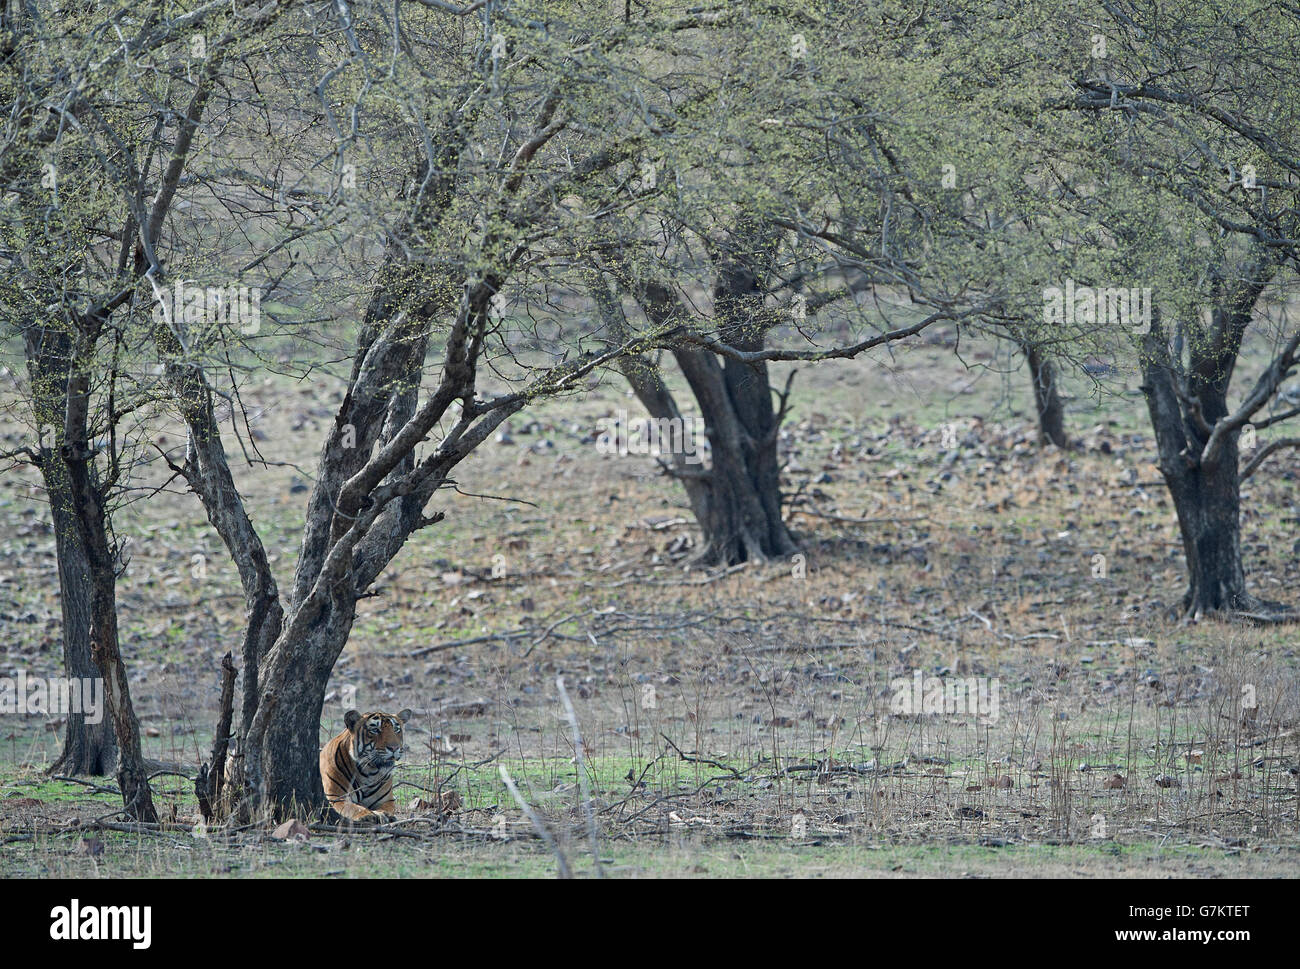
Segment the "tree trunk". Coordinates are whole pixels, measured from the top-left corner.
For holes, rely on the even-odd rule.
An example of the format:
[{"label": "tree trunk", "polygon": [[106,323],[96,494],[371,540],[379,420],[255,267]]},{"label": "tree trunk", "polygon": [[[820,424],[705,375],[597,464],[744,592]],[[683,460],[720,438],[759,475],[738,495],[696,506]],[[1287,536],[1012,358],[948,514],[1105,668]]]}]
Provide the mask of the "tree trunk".
[{"label": "tree trunk", "polygon": [[[782,517],[777,440],[782,414],[774,410],[766,364],[746,364],[729,358],[723,364],[713,352],[697,349],[678,349],[673,352],[699,406],[710,445],[710,467],[688,465],[678,457],[667,467],[668,473],[682,480],[702,535],[702,547],[697,559],[703,563],[729,565],[794,555],[798,548]],[[743,316],[742,294],[752,307],[756,284],[751,276],[723,271],[716,303],[729,321],[724,330],[729,343],[743,349],[762,348],[765,328]],[[620,365],[641,402],[655,418],[679,417],[679,411],[660,375],[644,360],[633,357]],[[633,291],[653,325],[660,326],[678,310],[677,299],[667,285],[654,281],[634,287],[625,275],[621,284]],[[629,331],[616,300],[599,280],[591,289],[603,318],[617,341],[625,340]]]},{"label": "tree trunk", "polygon": [[1185,613],[1194,618],[1218,612],[1254,612],[1261,605],[1247,590],[1241,551],[1237,444],[1233,441],[1226,444],[1224,457],[1210,469],[1182,466],[1166,471],[1162,468],[1177,514],[1188,568],[1189,584],[1182,603]]},{"label": "tree trunk", "polygon": [[[798,549],[782,518],[776,446],[777,421],[768,399],[766,416],[753,408],[755,392],[770,393],[765,372],[751,375],[749,384],[730,377],[712,352],[698,351],[678,351],[676,357],[701,408],[711,447],[711,463],[706,473],[707,499],[697,513],[704,544],[700,559],[711,563],[728,565],[753,560],[763,561],[791,555]],[[738,401],[732,391],[737,385],[745,388]],[[734,368],[747,366],[727,361]],[[766,426],[760,438],[754,434]]]},{"label": "tree trunk", "polygon": [[90,567],[90,636],[91,654],[104,682],[104,695],[107,711],[112,720],[119,749],[118,778],[126,815],[138,820],[152,823],[158,819],[151,795],[140,740],[138,722],[131,702],[126,670],[120,653],[115,594],[116,575],[113,550],[108,539],[103,495],[93,483],[85,440],[83,434],[78,441],[65,443],[62,449],[70,474],[80,539],[85,546]]},{"label": "tree trunk", "polygon": [[1043,355],[1035,344],[1027,343],[1022,346],[1030,369],[1039,429],[1039,443],[1050,443],[1067,450],[1071,444],[1065,428],[1062,402],[1059,395],[1055,371],[1050,360]]},{"label": "tree trunk", "polygon": [[[416,529],[439,520],[441,515],[425,518],[422,509],[455,464],[505,416],[506,412],[461,437],[440,462],[428,463],[423,481],[379,507],[369,494],[344,498],[344,486],[370,465],[375,447],[385,448],[415,415],[433,305],[418,303],[413,314],[398,311],[411,300],[412,270],[393,264],[369,305],[350,387],[325,445],[313,493],[292,595],[275,643],[266,651],[258,673],[260,697],[245,730],[242,771],[245,796],[238,816],[245,820],[259,814],[282,818],[322,812],[326,805],[319,773],[320,727],[323,702],[330,674],[350,635],[359,598]],[[441,388],[432,395],[444,407],[467,392],[450,388],[472,386],[472,372],[447,363]],[[417,473],[415,456],[408,451],[374,485]],[[448,361],[462,359],[455,340],[449,340]],[[484,313],[488,295],[477,294]],[[342,443],[355,433],[355,447]]]},{"label": "tree trunk", "polygon": [[[733,563],[742,549],[747,557],[772,558],[790,556],[798,549],[782,518],[778,437],[782,414],[775,411],[767,362],[745,363],[729,357],[722,362],[723,381],[730,407],[705,419],[710,426],[720,426],[731,414],[741,427],[734,437],[739,446],[739,454],[725,446],[714,451],[714,515],[721,511],[725,516],[709,530],[710,543],[726,555],[722,560]],[[741,351],[762,351],[768,327],[764,314],[762,288],[757,274],[743,261],[718,260],[719,275],[714,288],[715,307],[722,324],[718,330],[722,341]],[[718,439],[725,442],[733,438],[731,433],[718,433]],[[727,514],[732,508],[741,512],[738,517]]]},{"label": "tree trunk", "polygon": [[90,578],[90,618],[89,635],[91,654],[103,680],[105,705],[113,724],[119,750],[117,774],[127,816],[150,823],[157,820],[141,747],[138,722],[131,701],[126,670],[121,657],[116,609],[116,554],[110,538],[106,495],[114,482],[111,467],[107,482],[100,483],[93,464],[95,455],[89,448],[91,385],[87,366],[104,323],[104,317],[85,317],[77,320],[80,329],[69,369],[64,441],[58,452],[67,470],[71,495],[70,510],[76,521],[78,538],[86,554]]},{"label": "tree trunk", "polygon": [[[264,731],[257,734],[250,733],[247,741],[249,749],[258,748],[261,754],[261,780],[259,791],[262,801],[277,819],[318,814],[326,806],[319,770],[320,728],[329,670],[315,665],[310,673],[299,673],[285,679],[265,695],[263,702],[271,704]],[[336,659],[338,654],[325,640],[306,643],[304,652],[318,653],[322,650]],[[340,651],[347,637],[343,632],[343,640],[337,644]]]},{"label": "tree trunk", "polygon": [[1236,287],[1220,286],[1221,303],[1212,309],[1207,330],[1191,329],[1196,324],[1181,325],[1171,342],[1157,312],[1142,345],[1143,388],[1158,449],[1158,464],[1175,506],[1187,563],[1188,585],[1182,603],[1185,616],[1194,620],[1210,614],[1243,615],[1261,620],[1275,618],[1283,607],[1248,593],[1241,551],[1238,428],[1224,433],[1229,413],[1227,397],[1241,342],[1255,303],[1270,276],[1258,268]]},{"label": "tree trunk", "polygon": [[323,700],[332,670],[348,639],[355,619],[355,595],[337,591],[321,606],[310,601],[299,610],[291,610],[279,641],[272,647],[260,672],[261,699],[245,736],[244,781],[252,798],[244,798],[238,818],[249,822],[259,815],[282,819],[320,814],[326,806],[319,770],[320,730]]},{"label": "tree trunk", "polygon": [[[1174,388],[1175,375],[1163,367],[1146,365],[1144,387],[1159,452],[1159,466],[1176,511],[1187,563],[1188,586],[1182,601],[1184,615],[1194,619],[1214,613],[1251,612],[1261,609],[1261,603],[1247,592],[1240,543],[1240,508],[1237,434],[1231,435],[1224,443],[1216,461],[1207,466],[1197,459],[1209,436],[1180,402]],[[1206,386],[1196,399],[1210,425],[1228,412],[1224,395]]]},{"label": "tree trunk", "polygon": [[[81,541],[76,521],[69,509],[70,496],[65,467],[56,458],[46,462],[45,481],[53,513],[61,597],[64,669],[67,678],[83,680],[98,677],[100,673],[91,653],[91,601],[90,560]],[[112,719],[101,710],[99,723],[87,724],[84,712],[68,711],[62,752],[50,769],[50,773],[103,776],[111,774],[115,769],[117,753]]]},{"label": "tree trunk", "polygon": [[[61,602],[64,676],[73,679],[90,679],[100,675],[91,653],[91,565],[80,536],[67,467],[59,455],[66,412],[72,341],[67,332],[56,327],[39,327],[30,321],[23,327],[35,418],[39,429],[37,466],[42,476],[54,526]],[[113,772],[117,757],[112,720],[102,715],[98,724],[87,724],[84,713],[68,711],[62,752],[50,768],[51,773],[103,776]]]}]

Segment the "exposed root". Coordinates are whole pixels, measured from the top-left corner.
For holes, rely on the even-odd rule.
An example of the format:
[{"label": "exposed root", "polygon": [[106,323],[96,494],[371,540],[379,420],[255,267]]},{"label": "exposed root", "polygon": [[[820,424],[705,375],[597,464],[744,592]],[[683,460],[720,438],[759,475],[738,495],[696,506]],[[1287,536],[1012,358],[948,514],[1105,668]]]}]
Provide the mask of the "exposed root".
[{"label": "exposed root", "polygon": [[1230,607],[1208,608],[1192,605],[1190,592],[1184,599],[1182,624],[1187,625],[1194,624],[1208,618],[1224,622],[1242,622],[1257,626],[1278,625],[1300,622],[1300,612],[1285,604],[1247,594],[1235,596]]}]

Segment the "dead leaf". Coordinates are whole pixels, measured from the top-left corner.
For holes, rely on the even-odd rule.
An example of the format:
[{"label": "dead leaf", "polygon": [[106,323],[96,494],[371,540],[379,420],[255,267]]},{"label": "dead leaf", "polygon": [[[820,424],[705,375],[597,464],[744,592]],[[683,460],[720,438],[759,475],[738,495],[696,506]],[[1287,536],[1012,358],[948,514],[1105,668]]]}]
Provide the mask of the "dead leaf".
[{"label": "dead leaf", "polygon": [[434,812],[443,817],[448,816],[459,811],[462,805],[461,797],[457,791],[448,791],[437,794],[431,801],[421,797],[416,797],[409,803],[408,808],[411,812],[416,813]]}]

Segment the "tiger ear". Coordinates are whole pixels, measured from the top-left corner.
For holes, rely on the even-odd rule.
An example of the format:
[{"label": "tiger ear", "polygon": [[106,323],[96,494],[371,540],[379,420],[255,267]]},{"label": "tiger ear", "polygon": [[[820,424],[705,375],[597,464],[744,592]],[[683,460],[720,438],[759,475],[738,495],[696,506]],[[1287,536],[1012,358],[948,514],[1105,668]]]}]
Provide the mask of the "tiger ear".
[{"label": "tiger ear", "polygon": [[400,711],[397,715],[398,720],[404,723],[408,721],[413,715],[412,711],[408,708]]},{"label": "tiger ear", "polygon": [[349,710],[345,712],[344,721],[347,729],[352,730],[361,718],[361,715],[355,710]]}]

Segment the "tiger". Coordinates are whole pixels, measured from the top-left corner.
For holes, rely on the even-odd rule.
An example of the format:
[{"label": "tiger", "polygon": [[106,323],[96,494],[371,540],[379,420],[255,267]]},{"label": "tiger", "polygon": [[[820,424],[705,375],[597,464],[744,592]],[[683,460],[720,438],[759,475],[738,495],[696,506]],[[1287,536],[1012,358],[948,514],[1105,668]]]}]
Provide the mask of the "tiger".
[{"label": "tiger", "polygon": [[393,771],[404,750],[402,726],[413,714],[408,708],[394,715],[378,712],[362,714],[350,709],[344,715],[346,729],[328,742],[321,751],[319,765],[324,792],[329,803],[344,818],[355,821],[383,822],[395,816],[397,808],[393,793]]}]

